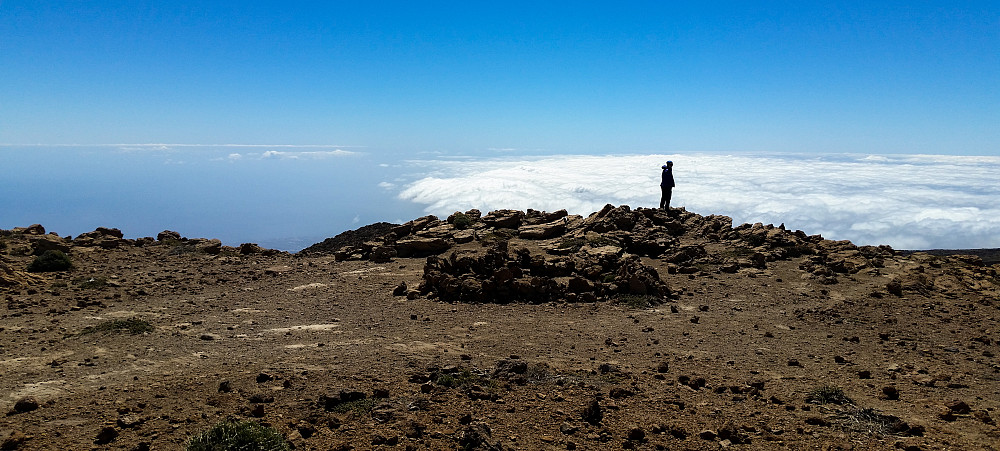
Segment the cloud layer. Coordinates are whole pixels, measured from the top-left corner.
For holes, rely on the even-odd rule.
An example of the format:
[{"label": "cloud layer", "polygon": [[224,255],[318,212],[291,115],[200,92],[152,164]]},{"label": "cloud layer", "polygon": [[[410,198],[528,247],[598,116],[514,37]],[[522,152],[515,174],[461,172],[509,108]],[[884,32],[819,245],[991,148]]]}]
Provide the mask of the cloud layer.
[{"label": "cloud layer", "polygon": [[399,191],[399,198],[426,205],[426,212],[441,215],[472,208],[488,211],[503,208],[553,210],[565,208],[574,214],[588,214],[609,203],[653,207],[658,204],[660,164],[673,159],[676,182],[672,204],[700,214],[721,214],[732,216],[736,224],[744,222],[783,223],[788,227],[834,239],[847,239],[859,244],[887,244],[900,249],[958,248],[995,248],[1000,246],[1000,157],[984,157],[917,155],[765,155],[677,154],[671,155],[580,156],[462,161],[429,161],[411,162],[425,171]]}]

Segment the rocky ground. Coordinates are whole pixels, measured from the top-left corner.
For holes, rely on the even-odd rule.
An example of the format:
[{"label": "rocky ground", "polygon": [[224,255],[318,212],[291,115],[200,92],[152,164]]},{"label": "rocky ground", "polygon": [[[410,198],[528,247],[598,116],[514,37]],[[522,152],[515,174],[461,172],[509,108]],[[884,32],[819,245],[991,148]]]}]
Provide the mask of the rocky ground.
[{"label": "rocky ground", "polygon": [[[276,428],[298,449],[983,449],[1000,449],[1000,278],[996,269],[974,256],[899,255],[888,247],[860,247],[763,224],[733,226],[728,217],[610,206],[588,217],[532,211],[466,212],[442,220],[427,216],[399,226],[382,225],[290,255],[247,244],[236,248],[167,231],[157,237],[126,241],[116,229],[99,229],[72,239],[45,232],[41,226],[0,231],[0,449],[181,449],[191,437],[228,418],[252,419]],[[68,271],[26,272],[35,255],[48,250],[65,251],[74,267]]]}]

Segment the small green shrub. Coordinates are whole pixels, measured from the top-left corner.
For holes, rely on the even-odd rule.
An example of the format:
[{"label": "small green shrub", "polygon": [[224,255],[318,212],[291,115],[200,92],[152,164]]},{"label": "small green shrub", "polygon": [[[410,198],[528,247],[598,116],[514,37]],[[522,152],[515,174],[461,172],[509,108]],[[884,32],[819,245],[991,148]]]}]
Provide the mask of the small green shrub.
[{"label": "small green shrub", "polygon": [[59,250],[48,250],[35,258],[27,268],[28,272],[44,272],[63,271],[71,269],[73,266],[67,255]]},{"label": "small green shrub", "polygon": [[376,403],[376,399],[368,396],[367,398],[351,401],[339,403],[331,407],[329,411],[337,413],[343,413],[354,412],[362,414],[370,413],[374,408]]},{"label": "small green shrub", "polygon": [[114,333],[123,332],[127,332],[133,335],[136,335],[149,332],[153,332],[155,329],[148,321],[131,318],[132,319],[104,321],[96,326],[86,327],[80,335],[98,332]]},{"label": "small green shrub", "polygon": [[829,385],[825,385],[812,390],[806,397],[807,402],[819,404],[835,404],[842,405],[853,404],[853,400],[847,396],[843,390],[839,387]]},{"label": "small green shrub", "polygon": [[188,443],[186,449],[188,451],[286,451],[292,448],[282,435],[272,428],[253,421],[238,421],[230,419],[217,424],[209,430],[192,438]]},{"label": "small green shrub", "polygon": [[614,302],[628,306],[629,308],[640,309],[646,309],[658,305],[662,302],[658,297],[650,295],[621,294],[614,297]]},{"label": "small green shrub", "polygon": [[486,379],[466,368],[461,369],[463,370],[453,373],[449,373],[441,374],[433,381],[438,385],[451,388],[482,384],[487,383]]},{"label": "small green shrub", "polygon": [[463,213],[455,213],[452,219],[452,223],[455,228],[461,230],[465,229],[471,226],[473,222],[472,217]]}]

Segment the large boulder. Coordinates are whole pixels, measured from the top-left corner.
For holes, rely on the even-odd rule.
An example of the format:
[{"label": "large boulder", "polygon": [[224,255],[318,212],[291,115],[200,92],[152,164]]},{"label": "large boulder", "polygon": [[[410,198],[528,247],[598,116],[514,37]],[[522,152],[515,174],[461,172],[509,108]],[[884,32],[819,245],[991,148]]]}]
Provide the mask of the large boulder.
[{"label": "large boulder", "polygon": [[518,230],[518,237],[525,239],[546,239],[561,235],[566,232],[566,222],[562,219],[557,219],[550,222],[532,225],[523,225]]},{"label": "large boulder", "polygon": [[78,246],[89,247],[101,247],[107,249],[115,248],[119,247],[125,243],[122,232],[116,228],[111,228],[99,227],[93,231],[81,234],[74,238],[73,243]]},{"label": "large boulder", "polygon": [[38,224],[34,224],[27,227],[16,227],[10,230],[11,232],[16,233],[27,235],[45,235],[46,233],[45,229],[42,225]]},{"label": "large boulder", "polygon": [[70,250],[70,242],[66,239],[53,234],[48,234],[46,235],[33,235],[29,238],[33,255],[40,255],[46,251],[51,250],[57,250],[67,254]]},{"label": "large boulder", "polygon": [[395,226],[392,230],[393,235],[397,238],[401,238],[419,232],[424,229],[434,227],[442,224],[443,222],[433,215],[428,215],[407,222],[399,226]]},{"label": "large boulder", "polygon": [[188,245],[194,245],[198,251],[211,255],[217,255],[221,253],[222,249],[222,242],[218,239],[194,239],[189,241]]},{"label": "large boulder", "polygon": [[263,253],[264,249],[255,243],[243,243],[238,247],[238,251],[240,255],[251,255]]},{"label": "large boulder", "polygon": [[640,210],[632,211],[628,205],[614,206],[608,203],[601,211],[591,214],[584,222],[584,226],[585,230],[601,233],[616,231],[630,232],[637,227],[650,227],[655,224]]},{"label": "large boulder", "polygon": [[497,210],[489,213],[481,218],[482,222],[489,227],[499,228],[516,229],[520,226],[525,213],[518,210]]},{"label": "large boulder", "polygon": [[454,227],[445,223],[425,228],[414,233],[414,235],[425,238],[439,238],[446,239],[451,238],[454,231]]},{"label": "large boulder", "polygon": [[395,247],[387,245],[374,248],[371,252],[370,257],[372,262],[377,263],[389,263],[392,259],[398,255],[398,253]]},{"label": "large boulder", "polygon": [[450,248],[451,244],[442,238],[419,238],[404,239],[396,241],[395,247],[398,257],[406,257],[438,254]]},{"label": "large boulder", "polygon": [[553,212],[547,212],[530,209],[528,209],[523,219],[523,223],[526,225],[534,225],[552,222],[559,219],[569,216],[567,210],[563,209]]},{"label": "large boulder", "polygon": [[165,230],[159,233],[158,233],[156,238],[158,242],[170,241],[174,241],[181,240],[181,234],[175,231]]}]

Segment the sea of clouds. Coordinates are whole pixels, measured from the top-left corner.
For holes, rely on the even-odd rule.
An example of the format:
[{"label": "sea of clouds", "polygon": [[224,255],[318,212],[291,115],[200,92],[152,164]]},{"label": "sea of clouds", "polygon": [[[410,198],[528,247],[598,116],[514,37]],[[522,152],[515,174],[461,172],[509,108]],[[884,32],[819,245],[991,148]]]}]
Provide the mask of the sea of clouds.
[{"label": "sea of clouds", "polygon": [[659,202],[660,166],[667,160],[673,160],[676,184],[671,205],[704,215],[717,214],[732,216],[734,224],[759,222],[780,225],[833,239],[850,240],[856,244],[887,244],[899,249],[968,248],[999,248],[1000,238],[1000,157],[978,156],[896,155],[821,155],[676,154],[668,155],[560,156],[515,159],[410,161],[420,174],[405,185],[385,184],[399,190],[398,198],[427,206],[425,212],[445,217],[455,211],[476,208],[485,212],[503,208],[553,211],[565,208],[572,214],[586,215],[608,204],[653,207]]}]

